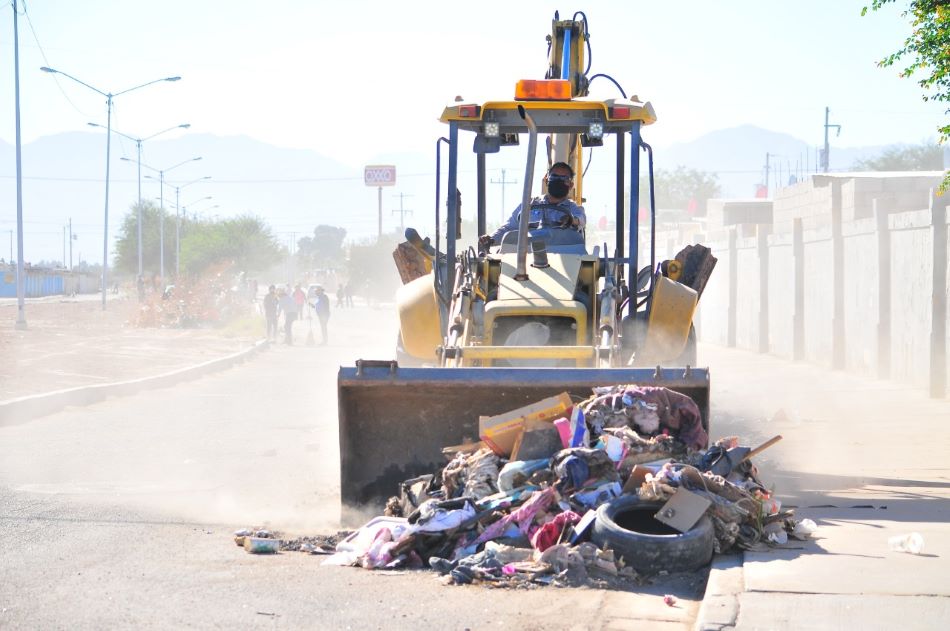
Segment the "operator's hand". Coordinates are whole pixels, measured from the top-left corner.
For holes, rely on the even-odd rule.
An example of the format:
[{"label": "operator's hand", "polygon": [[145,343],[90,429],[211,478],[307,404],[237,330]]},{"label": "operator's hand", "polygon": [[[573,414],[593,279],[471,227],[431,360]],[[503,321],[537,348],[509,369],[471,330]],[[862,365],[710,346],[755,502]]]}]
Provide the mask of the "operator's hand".
[{"label": "operator's hand", "polygon": [[494,244],[494,242],[491,236],[486,234],[487,235],[481,235],[478,240],[479,246],[480,251],[487,251],[490,246]]}]

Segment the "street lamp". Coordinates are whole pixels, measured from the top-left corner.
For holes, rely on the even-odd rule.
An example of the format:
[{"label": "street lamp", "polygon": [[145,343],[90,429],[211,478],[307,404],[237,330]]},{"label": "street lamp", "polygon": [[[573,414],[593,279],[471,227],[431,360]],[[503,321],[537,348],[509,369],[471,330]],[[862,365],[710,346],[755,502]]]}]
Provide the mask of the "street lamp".
[{"label": "street lamp", "polygon": [[[144,138],[131,136],[115,130],[111,130],[116,134],[135,142],[137,147],[138,183],[137,228],[138,277],[142,277],[143,271],[142,228],[141,167],[142,143],[174,129],[186,129],[190,128],[190,124],[181,124],[158,132]],[[88,122],[89,126],[100,128],[105,128],[97,123]]]},{"label": "street lamp", "polygon": [[181,207],[181,214],[183,220],[187,220],[187,211],[190,207],[193,213],[195,212],[193,207],[200,204],[205,201],[213,199],[213,196],[207,196],[205,197],[199,198],[187,204],[183,204]]},{"label": "street lamp", "polygon": [[158,82],[167,81],[172,82],[180,80],[179,76],[169,77],[158,79],[130,88],[117,92],[105,92],[86,83],[67,73],[48,67],[40,67],[41,71],[62,75],[94,91],[107,98],[107,139],[105,189],[105,200],[103,242],[102,287],[102,307],[105,311],[108,280],[108,229],[110,169],[111,145],[111,115],[113,98]]},{"label": "street lamp", "polygon": [[[180,235],[181,215],[179,203],[180,203],[180,190],[190,185],[202,181],[210,180],[212,176],[204,176],[178,186],[169,185],[175,189],[176,197],[175,205],[176,211],[176,257],[175,261],[176,279],[180,271]],[[211,199],[210,196],[202,199]]]},{"label": "street lamp", "polygon": [[[160,189],[159,230],[160,234],[160,279],[164,288],[164,174],[187,163],[201,160],[201,157],[195,157],[172,166],[165,169],[158,169],[142,163],[139,163],[145,168],[153,171],[159,173]],[[130,161],[126,157],[121,160]],[[145,177],[152,179],[149,175]]]},{"label": "street lamp", "polygon": [[[201,212],[205,213],[209,211],[220,207],[220,205],[216,204],[202,209]],[[188,210],[192,206],[187,205],[183,205],[182,208],[183,218],[188,219],[186,214]],[[196,216],[196,210],[192,209],[193,217],[193,221]],[[199,202],[194,203],[200,203],[200,199]]]}]

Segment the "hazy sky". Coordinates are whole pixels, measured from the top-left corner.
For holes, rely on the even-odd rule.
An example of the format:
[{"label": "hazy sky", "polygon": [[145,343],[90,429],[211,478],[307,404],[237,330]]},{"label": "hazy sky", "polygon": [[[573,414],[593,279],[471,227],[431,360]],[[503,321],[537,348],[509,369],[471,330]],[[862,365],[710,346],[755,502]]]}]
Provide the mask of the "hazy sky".
[{"label": "hazy sky", "polygon": [[[460,94],[468,100],[511,99],[518,78],[542,78],[547,66],[546,41],[555,9],[566,19],[579,9],[587,14],[592,45],[592,73],[608,73],[628,91],[654,104],[659,123],[644,130],[644,139],[658,149],[720,129],[749,124],[795,136],[816,147],[822,140],[825,105],[832,108],[832,122],[843,125],[836,147],[922,142],[936,137],[936,127],[947,118],[940,104],[923,102],[916,81],[898,78],[898,68],[878,69],[875,61],[898,48],[911,29],[899,6],[860,17],[865,0],[741,0],[657,2],[592,0],[578,5],[488,0],[465,7],[439,2],[251,0],[20,0],[20,69],[23,142],[66,131],[90,131],[87,122],[105,123],[105,98],[65,78],[38,70],[50,65],[106,92],[119,92],[162,77],[180,75],[181,82],[156,84],[116,98],[113,129],[141,138],[181,123],[191,123],[190,133],[248,136],[278,146],[313,150],[355,168],[396,155],[423,157],[428,166],[435,140],[447,131],[437,120],[444,106]],[[29,179],[26,260],[56,259],[60,251],[62,226],[77,211],[68,203],[40,202],[44,164],[24,164]],[[0,0],[0,140],[14,143],[13,19],[10,0]],[[345,195],[352,203],[334,218],[352,238],[371,237],[376,231],[376,192],[354,177]],[[286,242],[314,227],[313,214],[257,207]],[[114,239],[124,211],[136,199],[128,168],[114,174],[110,238]],[[434,166],[409,178],[401,166],[399,192],[408,193],[419,212],[430,206]],[[87,260],[95,260],[101,224],[91,213],[75,226]],[[5,234],[16,225],[13,194],[0,198],[0,228]],[[246,210],[210,184],[204,187],[225,216]],[[384,229],[397,227],[395,189],[385,198]],[[609,81],[594,81],[591,94],[605,98],[619,95]],[[520,192],[519,185],[489,215],[501,219]],[[132,144],[115,136],[114,155],[135,157]],[[11,158],[0,163],[0,177],[10,184],[16,168]],[[605,212],[611,195],[590,199],[589,212]],[[86,205],[99,198],[99,182],[86,183]],[[421,211],[411,221],[428,234],[431,217]],[[510,155],[509,176],[524,172],[517,155]],[[104,156],[62,156],[83,165]],[[192,177],[217,173],[209,160]],[[590,193],[601,168],[599,161],[588,175]],[[758,155],[745,168],[758,169]]]},{"label": "hazy sky", "polygon": [[[486,0],[465,9],[439,2],[188,0],[20,0],[31,19],[20,19],[21,108],[23,141],[67,130],[87,130],[87,121],[104,122],[104,99],[86,88],[38,70],[47,64],[106,91],[117,92],[163,76],[182,75],[179,83],[162,83],[116,98],[115,129],[142,136],[185,121],[211,134],[243,134],[281,146],[314,149],[357,167],[379,152],[429,149],[442,128],[435,120],[444,104],[460,94],[468,98],[509,97],[518,78],[540,78],[546,69],[545,40],[555,8],[564,17],[583,9],[589,20],[593,58],[592,72],[610,73],[626,90],[654,103],[660,122],[649,130],[648,140],[656,146],[691,139],[712,130],[748,123],[820,143],[825,104],[843,128],[839,143],[851,146],[919,141],[934,137],[943,107],[922,101],[915,81],[897,78],[897,69],[878,69],[875,61],[898,46],[910,29],[897,6],[861,18],[860,11],[866,0],[737,1],[613,2],[592,0],[578,5]],[[0,18],[0,139],[13,143],[12,13],[6,0]],[[598,79],[592,93],[615,96],[611,83]]]}]

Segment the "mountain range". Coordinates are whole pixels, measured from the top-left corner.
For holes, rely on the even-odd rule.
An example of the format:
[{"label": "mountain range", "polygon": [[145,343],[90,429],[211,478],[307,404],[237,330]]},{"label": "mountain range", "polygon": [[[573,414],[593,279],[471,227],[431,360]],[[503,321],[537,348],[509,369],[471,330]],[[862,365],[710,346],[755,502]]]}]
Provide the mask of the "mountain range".
[{"label": "mountain range", "polygon": [[[143,144],[142,164],[165,170],[164,207],[174,221],[177,185],[180,205],[187,215],[218,217],[252,214],[262,217],[287,247],[321,223],[344,227],[350,240],[370,239],[378,232],[380,192],[364,184],[362,168],[346,164],[316,150],[277,147],[248,137],[190,133],[168,140],[154,139]],[[103,219],[105,207],[105,134],[90,131],[57,134],[25,144],[22,151],[25,258],[31,261],[63,259],[64,227],[72,219],[75,246],[86,261],[101,261]],[[724,197],[752,197],[756,184],[763,183],[766,154],[770,154],[771,182],[786,181],[790,175],[816,171],[817,148],[789,135],[747,125],[711,132],[692,141],[656,148],[656,167],[670,169],[679,165],[717,173]],[[435,154],[405,153],[374,155],[367,164],[394,164],[397,168],[397,186],[381,190],[383,231],[399,230],[401,224],[418,226],[425,235],[434,231]],[[111,241],[138,195],[135,143],[113,135],[110,164],[109,223]],[[523,157],[511,155],[506,158],[489,157],[489,224],[502,220],[522,195]],[[13,145],[0,141],[0,257],[7,257],[16,225],[15,162]],[[847,170],[855,160],[876,156],[883,147],[840,148],[832,145],[831,170]],[[463,215],[472,216],[474,185],[467,185],[475,166],[470,153],[460,152],[460,187],[463,191]],[[142,199],[159,201],[159,173],[143,167]],[[584,190],[590,200],[591,185],[592,173]],[[607,201],[590,203],[596,214],[600,205]],[[443,152],[443,192],[446,156]]]}]

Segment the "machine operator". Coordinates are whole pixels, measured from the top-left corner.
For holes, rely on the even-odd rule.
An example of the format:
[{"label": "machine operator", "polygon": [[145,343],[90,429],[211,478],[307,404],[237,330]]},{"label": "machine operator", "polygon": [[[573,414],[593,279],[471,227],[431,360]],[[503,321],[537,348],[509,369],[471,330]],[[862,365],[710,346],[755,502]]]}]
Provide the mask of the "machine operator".
[{"label": "machine operator", "polygon": [[[544,196],[532,199],[529,221],[533,223],[543,222],[552,225],[557,225],[583,232],[586,225],[586,215],[583,207],[576,204],[568,196],[573,186],[574,173],[572,168],[564,162],[558,162],[551,166],[543,180],[548,191]],[[518,230],[521,211],[520,203],[506,223],[490,235],[482,235],[479,239],[479,244],[483,249],[499,243],[505,233]],[[563,210],[570,213],[569,225]]]}]

